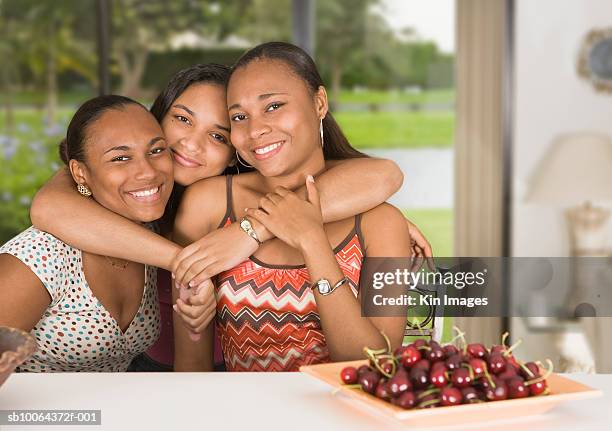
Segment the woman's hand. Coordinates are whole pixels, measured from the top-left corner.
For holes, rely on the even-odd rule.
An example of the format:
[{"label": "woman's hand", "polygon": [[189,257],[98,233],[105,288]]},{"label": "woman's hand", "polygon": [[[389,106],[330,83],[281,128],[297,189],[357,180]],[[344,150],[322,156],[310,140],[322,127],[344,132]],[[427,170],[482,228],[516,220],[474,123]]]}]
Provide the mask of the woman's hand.
[{"label": "woman's hand", "polygon": [[260,200],[260,209],[247,209],[246,214],[261,223],[275,236],[293,248],[301,249],[307,239],[316,234],[324,233],[319,196],[313,177],[309,175],[306,180],[307,196],[307,201],[300,198],[294,193],[282,187],[277,188],[274,193],[270,193]]},{"label": "woman's hand", "polygon": [[216,301],[214,293],[214,285],[210,280],[206,280],[195,288],[190,289],[184,288],[180,288],[180,296],[172,307],[182,320],[184,326],[190,330],[190,337],[195,341],[199,340],[199,335],[205,329],[215,316],[216,312]]},{"label": "woman's hand", "polygon": [[178,253],[172,263],[171,270],[176,283],[180,286],[196,286],[208,279],[243,262],[257,250],[258,246],[257,242],[240,229],[239,223],[232,223],[230,226],[212,231],[201,239],[191,244]]},{"label": "woman's hand", "polygon": [[418,227],[408,219],[406,219],[411,240],[411,246],[413,257],[418,263],[418,271],[426,259],[429,269],[435,272],[435,265],[433,259],[433,252],[430,244]]}]

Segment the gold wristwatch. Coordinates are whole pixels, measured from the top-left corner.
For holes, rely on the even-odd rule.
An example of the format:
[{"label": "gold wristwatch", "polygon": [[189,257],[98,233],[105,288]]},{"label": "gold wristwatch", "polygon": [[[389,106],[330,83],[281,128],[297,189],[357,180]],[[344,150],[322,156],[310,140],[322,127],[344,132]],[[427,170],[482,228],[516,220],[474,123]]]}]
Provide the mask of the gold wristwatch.
[{"label": "gold wristwatch", "polygon": [[260,245],[263,243],[259,240],[259,239],[256,232],[253,227],[251,223],[246,216],[241,219],[239,224],[240,228],[252,238]]}]

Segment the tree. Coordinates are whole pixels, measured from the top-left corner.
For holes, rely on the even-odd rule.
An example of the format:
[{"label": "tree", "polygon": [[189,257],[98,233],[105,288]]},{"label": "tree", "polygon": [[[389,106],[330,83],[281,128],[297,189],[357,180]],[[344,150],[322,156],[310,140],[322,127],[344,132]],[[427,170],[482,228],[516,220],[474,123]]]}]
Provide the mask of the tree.
[{"label": "tree", "polygon": [[141,82],[150,52],[154,49],[162,50],[169,49],[169,44],[173,36],[188,31],[204,36],[219,38],[232,33],[241,24],[241,10],[250,6],[251,0],[236,0],[224,1],[221,6],[216,2],[185,0],[164,1],[160,0],[116,0],[112,3],[113,31],[112,45],[121,78],[121,86],[120,93],[137,98],[142,95]]},{"label": "tree", "polygon": [[[75,36],[74,31],[77,16],[81,22],[87,19],[86,2],[71,0],[38,1],[32,0],[3,0],[0,4],[3,26],[7,36],[2,41],[3,52],[8,52],[12,64],[7,67],[19,68],[24,65],[31,72],[35,86],[46,91],[46,119],[49,125],[55,123],[58,101],[58,71],[72,68],[88,77],[92,77],[95,64],[90,42],[86,38]],[[4,81],[9,80],[7,75]]]},{"label": "tree", "polygon": [[317,2],[317,44],[316,57],[321,69],[329,71],[331,79],[331,97],[332,105],[338,102],[342,81],[342,74],[348,63],[359,63],[363,58],[367,18],[371,7],[379,0],[329,0]]}]

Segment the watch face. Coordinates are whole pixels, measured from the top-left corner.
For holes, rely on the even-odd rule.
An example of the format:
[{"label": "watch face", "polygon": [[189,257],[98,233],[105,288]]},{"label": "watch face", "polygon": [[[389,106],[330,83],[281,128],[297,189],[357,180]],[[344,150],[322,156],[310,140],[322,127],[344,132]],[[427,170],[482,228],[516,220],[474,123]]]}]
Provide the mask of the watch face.
[{"label": "watch face", "polygon": [[318,289],[320,294],[324,295],[329,293],[331,290],[331,286],[327,280],[321,280],[317,283]]},{"label": "watch face", "polygon": [[246,220],[242,220],[240,223],[241,228],[245,229],[249,229],[251,227],[249,221],[245,219]]}]

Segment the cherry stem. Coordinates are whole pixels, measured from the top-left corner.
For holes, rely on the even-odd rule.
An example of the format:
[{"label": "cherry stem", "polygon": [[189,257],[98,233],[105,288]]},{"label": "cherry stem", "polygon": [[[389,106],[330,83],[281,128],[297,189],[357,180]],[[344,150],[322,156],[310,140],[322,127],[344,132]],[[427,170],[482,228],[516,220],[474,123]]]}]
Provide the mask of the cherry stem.
[{"label": "cherry stem", "polygon": [[421,323],[419,323],[416,317],[413,317],[412,321],[413,323],[418,329],[421,335],[421,336],[425,337],[426,335],[424,331],[423,330]]},{"label": "cherry stem", "polygon": [[543,375],[529,381],[525,382],[525,385],[528,386],[545,380],[552,374],[554,366],[551,360],[550,359],[546,359],[547,365],[548,363],[548,368],[544,374]]},{"label": "cherry stem", "polygon": [[521,339],[520,339],[510,347],[505,350],[503,354],[505,357],[509,356],[512,351],[521,344],[523,340]]},{"label": "cherry stem", "polygon": [[386,343],[387,347],[387,352],[390,353],[391,353],[391,343],[389,339],[385,333],[383,332],[385,331],[380,331]]},{"label": "cherry stem", "polygon": [[422,392],[418,395],[418,398],[422,398],[435,393],[439,393],[440,391],[440,389],[435,387],[433,388],[431,388]]},{"label": "cherry stem", "polygon": [[425,401],[418,405],[418,408],[424,408],[430,405],[438,404],[441,400],[436,398],[431,400]]},{"label": "cherry stem", "polygon": [[469,364],[465,363],[461,365],[461,366],[465,368],[468,368],[469,372],[470,378],[473,382],[474,378],[474,372],[473,367]]},{"label": "cherry stem", "polygon": [[484,372],[485,376],[489,382],[493,389],[496,389],[496,385],[492,379],[488,371],[486,366],[485,365]]},{"label": "cherry stem", "polygon": [[[364,347],[364,352],[367,357],[377,370],[387,378],[391,378],[395,374],[396,370],[396,360],[393,355],[389,354],[385,349],[378,350],[374,350]],[[380,364],[380,359],[385,359],[390,360],[392,364],[392,368],[391,373],[387,373]]]},{"label": "cherry stem", "polygon": [[509,335],[509,332],[507,331],[502,334],[501,341],[502,346],[506,347],[506,341]]},{"label": "cherry stem", "polygon": [[463,343],[465,352],[467,348],[467,343],[465,337],[465,332],[461,331],[457,326],[453,326],[453,330],[457,332],[457,335],[450,341],[452,342],[456,339],[458,338],[462,340]]},{"label": "cherry stem", "polygon": [[519,362],[519,366],[527,373],[530,378],[534,378],[535,376],[531,370],[526,366],[524,362],[520,361]]}]

